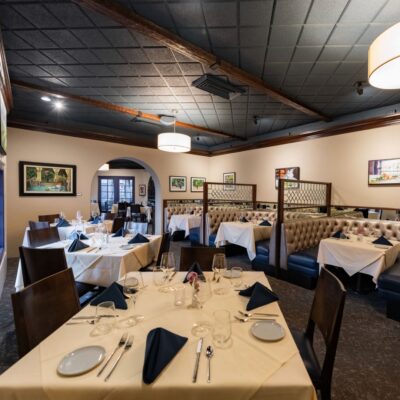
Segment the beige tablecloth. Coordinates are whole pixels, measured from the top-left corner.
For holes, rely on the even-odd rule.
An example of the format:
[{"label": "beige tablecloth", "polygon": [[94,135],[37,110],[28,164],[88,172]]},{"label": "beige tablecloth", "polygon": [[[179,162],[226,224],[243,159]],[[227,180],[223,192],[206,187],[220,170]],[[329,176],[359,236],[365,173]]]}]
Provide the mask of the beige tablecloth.
[{"label": "beige tablecloth", "polygon": [[[286,335],[282,341],[270,343],[261,341],[253,337],[250,332],[251,323],[232,322],[232,345],[226,349],[215,349],[215,355],[212,359],[212,383],[207,383],[207,365],[203,350],[212,343],[209,335],[204,340],[197,383],[193,384],[191,379],[194,365],[197,340],[190,332],[194,321],[211,320],[213,311],[223,308],[230,310],[232,314],[245,307],[247,300],[232,289],[229,294],[221,296],[215,295],[207,302],[202,310],[174,307],[173,295],[161,293],[151,283],[151,273],[143,273],[145,282],[148,286],[140,293],[136,305],[136,312],[143,314],[146,318],[136,326],[128,329],[134,336],[133,348],[126,354],[108,382],[96,377],[97,369],[81,376],[66,378],[57,375],[56,368],[62,357],[74,349],[87,345],[102,345],[109,355],[124,331],[120,329],[104,336],[91,337],[92,325],[62,326],[0,377],[0,399],[5,400],[11,399],[26,400],[125,400],[160,399],[255,400],[316,400],[315,392],[277,302],[257,309],[262,312],[279,313],[278,322],[284,327]],[[190,339],[152,385],[145,385],[142,381],[142,374],[146,337],[149,330],[161,326]],[[250,284],[257,280],[268,285],[265,275],[260,272],[246,272],[243,281]],[[79,314],[93,314],[94,308],[90,306],[82,310]],[[175,277],[174,282],[182,281],[184,274],[180,273]],[[122,318],[131,311],[117,311]],[[190,287],[187,283],[187,301],[190,297]]]},{"label": "beige tablecloth", "polygon": [[350,235],[350,239],[339,239],[329,238],[321,240],[319,247],[318,258],[317,260],[320,265],[332,265],[342,267],[350,277],[359,272],[373,276],[373,280],[376,284],[378,278],[381,273],[394,264],[399,253],[400,247],[400,242],[392,241],[393,246],[388,248],[379,248],[370,242],[376,238],[362,237],[361,241],[357,240],[357,235]]},{"label": "beige tablecloth", "polygon": [[[86,283],[103,286],[107,286],[128,272],[135,271],[152,263],[157,256],[161,243],[161,235],[147,235],[150,241],[149,243],[139,244],[135,244],[133,248],[128,250],[121,249],[120,246],[126,244],[133,236],[128,234],[125,238],[119,237],[110,237],[108,245],[100,250],[87,252],[87,249],[77,252],[70,253],[66,251],[67,265],[73,269],[75,279],[81,282]],[[57,248],[61,247],[67,250],[68,246],[71,241],[62,241],[43,246],[43,248]],[[15,286],[17,291],[23,288],[23,279],[20,265],[19,264]],[[91,240],[84,240],[83,242],[89,245],[93,244]]]},{"label": "beige tablecloth", "polygon": [[215,243],[216,247],[219,247],[226,244],[227,242],[241,246],[247,249],[248,256],[250,260],[253,260],[256,256],[255,242],[270,238],[272,230],[272,226],[259,226],[258,224],[254,224],[250,222],[245,223],[239,222],[221,222],[216,235]]}]

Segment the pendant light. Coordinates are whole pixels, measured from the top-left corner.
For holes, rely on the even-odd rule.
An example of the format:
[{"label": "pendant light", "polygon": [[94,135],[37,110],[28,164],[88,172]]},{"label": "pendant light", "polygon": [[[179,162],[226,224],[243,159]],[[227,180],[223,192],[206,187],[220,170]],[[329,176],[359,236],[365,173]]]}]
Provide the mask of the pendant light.
[{"label": "pendant light", "polygon": [[397,23],[385,31],[373,41],[369,48],[368,59],[368,71],[369,83],[373,86],[382,89],[400,89],[400,23]]},{"label": "pendant light", "polygon": [[175,130],[175,118],[173,123],[174,127],[174,131],[170,132],[160,133],[158,136],[158,149],[162,151],[180,153],[185,152],[189,152],[191,149],[191,140],[190,136],[184,134],[176,133]]}]

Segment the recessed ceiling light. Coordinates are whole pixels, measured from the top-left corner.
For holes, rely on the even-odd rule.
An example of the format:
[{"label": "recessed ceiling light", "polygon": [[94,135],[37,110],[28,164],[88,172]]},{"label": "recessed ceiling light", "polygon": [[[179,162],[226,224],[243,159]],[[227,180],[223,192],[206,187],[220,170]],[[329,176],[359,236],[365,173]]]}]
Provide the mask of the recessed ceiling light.
[{"label": "recessed ceiling light", "polygon": [[57,100],[54,104],[54,105],[56,109],[56,110],[60,110],[63,109],[64,106],[62,102],[58,101]]},{"label": "recessed ceiling light", "polygon": [[42,101],[49,102],[51,101],[51,98],[47,96],[42,96],[41,99]]}]

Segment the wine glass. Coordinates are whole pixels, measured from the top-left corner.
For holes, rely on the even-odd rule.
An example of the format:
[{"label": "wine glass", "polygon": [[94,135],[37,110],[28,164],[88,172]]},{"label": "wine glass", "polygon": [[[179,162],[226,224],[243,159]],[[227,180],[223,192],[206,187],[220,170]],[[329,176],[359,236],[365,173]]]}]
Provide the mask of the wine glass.
[{"label": "wine glass", "polygon": [[80,210],[79,209],[76,213],[76,218],[78,221],[79,223],[82,219],[82,214]]},{"label": "wine glass", "polygon": [[[160,267],[164,274],[164,283],[167,283],[174,272],[176,268],[175,258],[173,252],[166,252],[162,254],[161,259]],[[172,286],[170,285],[165,285],[160,288],[161,293],[162,292],[168,292],[172,290]]]},{"label": "wine glass", "polygon": [[[210,282],[204,279],[199,278],[193,282],[193,286],[192,307],[196,308],[200,311],[203,307],[206,302],[211,298],[212,294]],[[211,330],[211,326],[210,322],[206,320],[198,321],[194,323],[191,331],[193,335],[199,337],[203,337],[207,335]]]},{"label": "wine glass", "polygon": [[139,291],[138,292],[139,281],[134,277],[128,275],[130,274],[126,274],[123,283],[123,291],[124,295],[128,297],[130,301],[130,305],[129,307],[133,313],[127,318],[123,321],[125,326],[132,326],[136,325],[136,324],[139,319],[143,319],[143,316],[134,314],[137,298]]},{"label": "wine glass", "polygon": [[61,220],[65,220],[65,213],[62,211],[60,211],[59,216],[60,221]]},{"label": "wine glass", "polygon": [[212,265],[212,269],[214,273],[215,278],[218,280],[223,274],[227,269],[227,263],[225,254],[221,253],[218,253],[214,255]]}]

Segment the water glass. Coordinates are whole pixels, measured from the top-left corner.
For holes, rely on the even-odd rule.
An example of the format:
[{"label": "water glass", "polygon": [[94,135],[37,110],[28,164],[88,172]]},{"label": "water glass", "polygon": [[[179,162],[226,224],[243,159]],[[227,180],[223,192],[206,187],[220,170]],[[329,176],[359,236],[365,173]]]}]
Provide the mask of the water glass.
[{"label": "water glass", "polygon": [[130,276],[126,273],[123,283],[123,294],[130,299],[130,303],[131,313],[129,317],[125,321],[125,326],[132,326],[136,325],[137,320],[144,317],[140,315],[134,315],[136,302],[139,290],[139,282],[137,278]]},{"label": "water glass", "polygon": [[154,266],[153,269],[153,282],[155,286],[162,286],[165,282],[165,276],[164,272],[161,268],[160,266]]},{"label": "water glass", "polygon": [[230,271],[231,277],[231,281],[234,287],[240,287],[242,283],[242,277],[243,269],[240,267],[232,267]]},{"label": "water glass", "polygon": [[184,306],[185,304],[185,286],[182,284],[177,284],[173,286],[174,294],[174,305],[178,307]]},{"label": "water glass", "polygon": [[220,277],[227,269],[227,264],[226,257],[224,253],[218,253],[214,255],[212,265],[212,270]]},{"label": "water glass", "polygon": [[96,312],[95,327],[93,333],[96,335],[102,335],[110,333],[113,329],[116,321],[115,304],[111,301],[104,301],[106,302],[99,303],[96,307]]},{"label": "water glass", "polygon": [[[167,283],[174,272],[176,268],[174,253],[172,252],[164,252],[161,257],[161,261],[160,265],[161,269],[164,273],[164,283]],[[160,288],[160,291],[166,293],[171,291],[172,290],[172,286],[167,284]]]},{"label": "water glass", "polygon": [[218,310],[213,313],[214,323],[213,327],[212,334],[213,341],[216,347],[223,348],[228,346],[231,335],[231,319],[230,312],[226,310]]}]

